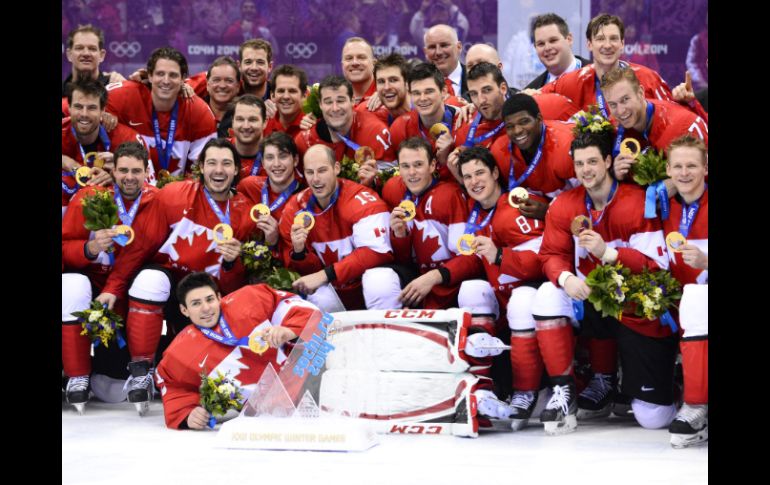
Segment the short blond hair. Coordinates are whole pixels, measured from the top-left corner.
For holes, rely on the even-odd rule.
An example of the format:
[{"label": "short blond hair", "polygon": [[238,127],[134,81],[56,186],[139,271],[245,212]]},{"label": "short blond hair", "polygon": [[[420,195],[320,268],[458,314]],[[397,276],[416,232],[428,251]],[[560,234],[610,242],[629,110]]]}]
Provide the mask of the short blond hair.
[{"label": "short blond hair", "polygon": [[671,153],[674,149],[684,147],[697,149],[701,154],[701,158],[705,165],[708,159],[708,150],[703,140],[688,133],[679,137],[672,141],[670,145],[666,149],[667,164],[670,159]]}]

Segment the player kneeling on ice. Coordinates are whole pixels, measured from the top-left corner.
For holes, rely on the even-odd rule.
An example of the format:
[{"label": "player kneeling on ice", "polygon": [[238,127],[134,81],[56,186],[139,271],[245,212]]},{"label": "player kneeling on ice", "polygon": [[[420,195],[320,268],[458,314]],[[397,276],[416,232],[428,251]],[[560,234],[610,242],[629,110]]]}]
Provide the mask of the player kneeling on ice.
[{"label": "player kneeling on ice", "polygon": [[248,285],[222,297],[215,281],[207,273],[195,272],[182,279],[177,288],[180,310],[193,323],[180,332],[164,353],[156,372],[156,383],[161,392],[166,426],[176,429],[205,429],[212,415],[200,404],[201,373],[212,378],[224,374],[240,391],[244,399],[248,399],[268,364],[274,362],[280,366],[288,356],[287,342],[296,338],[308,322],[320,320],[321,313],[316,306],[293,294],[273,289],[264,284]]}]

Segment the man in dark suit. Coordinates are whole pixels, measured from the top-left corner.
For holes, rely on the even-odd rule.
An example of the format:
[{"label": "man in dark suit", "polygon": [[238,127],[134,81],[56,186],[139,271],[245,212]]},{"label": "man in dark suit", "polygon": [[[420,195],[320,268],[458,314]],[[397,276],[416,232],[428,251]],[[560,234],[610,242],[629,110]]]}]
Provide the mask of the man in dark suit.
[{"label": "man in dark suit", "polygon": [[468,89],[466,78],[466,68],[460,61],[460,56],[463,47],[454,28],[444,24],[437,24],[429,28],[424,35],[424,53],[427,60],[435,65],[444,76],[449,94],[459,97],[465,95]]},{"label": "man in dark suit", "polygon": [[579,56],[575,56],[572,51],[573,37],[565,20],[554,13],[548,13],[535,17],[532,22],[531,37],[540,61],[546,66],[546,70],[527,85],[525,89],[539,89],[548,83],[556,79],[563,74],[582,67],[592,62]]}]

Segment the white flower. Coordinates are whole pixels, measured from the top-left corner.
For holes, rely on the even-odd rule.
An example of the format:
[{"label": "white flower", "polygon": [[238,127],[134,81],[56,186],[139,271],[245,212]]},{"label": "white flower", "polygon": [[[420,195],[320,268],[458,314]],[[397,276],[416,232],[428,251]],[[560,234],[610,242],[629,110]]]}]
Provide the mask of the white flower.
[{"label": "white flower", "polygon": [[615,282],[618,287],[622,287],[624,280],[623,276],[617,273],[613,273],[612,276],[613,281]]},{"label": "white flower", "polygon": [[100,310],[90,313],[88,321],[91,322],[96,322],[101,318],[103,314],[101,310]]},{"label": "white flower", "polygon": [[225,394],[229,396],[230,394],[235,392],[235,390],[234,386],[230,383],[223,383],[217,387],[217,392],[223,394]]}]

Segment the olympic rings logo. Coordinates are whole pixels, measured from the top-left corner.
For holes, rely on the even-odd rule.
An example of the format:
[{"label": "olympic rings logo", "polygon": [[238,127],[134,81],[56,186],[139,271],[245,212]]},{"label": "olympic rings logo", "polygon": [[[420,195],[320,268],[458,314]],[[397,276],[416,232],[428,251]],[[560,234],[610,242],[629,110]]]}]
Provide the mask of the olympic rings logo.
[{"label": "olympic rings logo", "polygon": [[112,41],[109,45],[110,50],[118,57],[121,58],[125,57],[132,58],[141,51],[141,45],[138,41],[129,42],[125,41],[125,42]]},{"label": "olympic rings logo", "polygon": [[316,53],[318,49],[317,44],[313,42],[308,43],[290,43],[286,44],[285,49],[285,53],[293,58],[298,59],[296,58],[308,59]]}]

